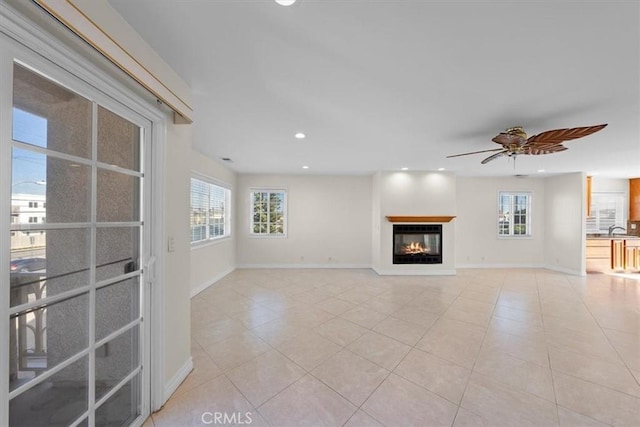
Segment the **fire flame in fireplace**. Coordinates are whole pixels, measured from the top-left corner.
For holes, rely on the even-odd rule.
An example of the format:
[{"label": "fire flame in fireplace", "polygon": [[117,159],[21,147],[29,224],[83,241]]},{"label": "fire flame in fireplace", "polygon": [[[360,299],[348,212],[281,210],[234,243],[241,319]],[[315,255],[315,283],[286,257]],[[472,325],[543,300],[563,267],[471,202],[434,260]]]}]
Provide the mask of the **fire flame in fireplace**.
[{"label": "fire flame in fireplace", "polygon": [[428,248],[423,245],[422,243],[418,242],[411,242],[410,244],[404,245],[403,249],[403,253],[406,254],[419,254],[426,253],[428,252]]}]

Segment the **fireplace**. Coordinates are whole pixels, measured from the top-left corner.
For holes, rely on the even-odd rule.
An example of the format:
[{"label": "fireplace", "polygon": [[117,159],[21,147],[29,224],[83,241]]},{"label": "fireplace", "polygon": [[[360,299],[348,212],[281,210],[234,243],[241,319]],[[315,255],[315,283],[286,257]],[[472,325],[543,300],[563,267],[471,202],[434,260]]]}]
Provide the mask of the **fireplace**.
[{"label": "fireplace", "polygon": [[393,224],[393,264],[442,264],[442,224],[436,224],[397,225]]}]

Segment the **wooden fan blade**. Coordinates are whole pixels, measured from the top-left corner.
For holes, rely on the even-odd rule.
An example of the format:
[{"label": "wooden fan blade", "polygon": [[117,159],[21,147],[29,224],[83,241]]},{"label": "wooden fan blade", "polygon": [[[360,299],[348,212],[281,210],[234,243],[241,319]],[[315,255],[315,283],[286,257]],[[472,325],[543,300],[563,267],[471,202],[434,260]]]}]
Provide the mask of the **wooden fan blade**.
[{"label": "wooden fan blade", "polygon": [[561,144],[562,142],[580,138],[587,136],[600,130],[607,126],[607,124],[602,124],[600,125],[583,127],[560,129],[546,131],[528,138],[524,146],[525,147],[532,147],[540,145],[548,145]]},{"label": "wooden fan blade", "polygon": [[497,153],[490,156],[481,161],[481,164],[485,164],[499,157],[506,155],[508,155],[509,151],[507,150],[503,150],[499,153]]},{"label": "wooden fan blade", "polygon": [[523,154],[538,155],[554,153],[564,151],[569,148],[557,143],[556,145],[544,146],[540,147],[538,146],[526,147]]},{"label": "wooden fan blade", "polygon": [[470,152],[459,154],[454,155],[446,156],[446,158],[450,158],[475,154],[489,152],[493,152],[503,150],[502,148],[498,148],[496,149],[482,150],[480,151]]}]

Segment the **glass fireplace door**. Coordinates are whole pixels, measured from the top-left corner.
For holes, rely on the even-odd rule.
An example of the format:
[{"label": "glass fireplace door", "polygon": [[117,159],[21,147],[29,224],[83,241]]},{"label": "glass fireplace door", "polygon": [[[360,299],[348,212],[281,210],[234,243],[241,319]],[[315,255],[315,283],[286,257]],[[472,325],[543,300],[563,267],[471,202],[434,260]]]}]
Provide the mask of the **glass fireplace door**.
[{"label": "glass fireplace door", "polygon": [[393,264],[435,264],[442,263],[442,225],[422,224],[417,225],[393,225]]}]

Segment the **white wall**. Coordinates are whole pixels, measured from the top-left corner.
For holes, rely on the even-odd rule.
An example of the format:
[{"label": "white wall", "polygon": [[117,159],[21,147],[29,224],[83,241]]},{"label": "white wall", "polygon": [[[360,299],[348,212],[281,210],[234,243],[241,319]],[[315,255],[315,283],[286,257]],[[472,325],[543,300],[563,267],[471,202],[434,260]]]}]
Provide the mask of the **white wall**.
[{"label": "white wall", "polygon": [[231,237],[205,244],[191,247],[190,269],[191,275],[191,296],[195,295],[234,270],[236,265],[236,234],[237,230],[235,218],[236,214],[236,174],[219,163],[192,149],[190,159],[191,171],[218,182],[231,189],[231,205],[228,213],[231,217]]},{"label": "white wall", "polygon": [[628,195],[629,189],[629,179],[609,178],[602,177],[596,176],[592,176],[592,192],[622,192]]},{"label": "white wall", "polygon": [[426,265],[394,265],[392,257],[392,236],[393,224],[386,220],[386,216],[456,216],[456,178],[452,173],[434,172],[381,172],[375,186],[377,193],[372,198],[379,201],[379,231],[375,229],[373,238],[379,243],[379,258],[374,257],[375,261],[372,268],[380,274],[455,274],[455,247],[456,219],[448,223],[443,223],[443,263]]},{"label": "white wall", "polygon": [[[526,178],[504,177],[497,178],[457,177],[457,196],[456,266],[460,268],[469,267],[542,267],[544,263],[545,219],[545,180],[540,178]],[[513,239],[497,237],[498,193],[502,191],[520,191],[532,193],[532,237]]]},{"label": "white wall", "polygon": [[[271,175],[239,175],[237,182],[237,262],[239,267],[257,267],[261,266],[276,267],[369,267],[371,263],[371,212],[372,184],[370,176]],[[288,233],[286,238],[277,238],[249,237],[249,193],[251,187],[265,187],[288,188]]]},{"label": "white wall", "polygon": [[586,237],[585,233],[586,227],[585,219],[586,211],[585,199],[586,183],[586,177],[584,173],[573,173],[545,179],[545,198],[544,202],[546,223],[545,228],[545,241],[544,250],[546,267],[552,269],[578,275],[586,275]]},{"label": "white wall", "polygon": [[380,243],[380,232],[383,219],[385,220],[381,214],[381,195],[380,191],[381,179],[381,172],[375,173],[372,178],[372,206],[371,210],[372,220],[372,233],[371,237],[372,239],[371,247],[372,255],[372,266],[379,266],[381,258]]},{"label": "white wall", "polygon": [[173,388],[180,383],[184,374],[188,372],[191,358],[190,353],[190,268],[190,233],[189,226],[190,184],[189,155],[192,138],[192,125],[175,125],[168,119],[167,131],[165,220],[167,238],[173,238],[175,243],[175,251],[166,253],[164,269],[165,273],[164,314],[164,343],[165,347],[164,362],[164,374],[167,394],[171,393]]}]

